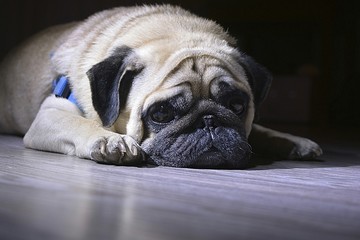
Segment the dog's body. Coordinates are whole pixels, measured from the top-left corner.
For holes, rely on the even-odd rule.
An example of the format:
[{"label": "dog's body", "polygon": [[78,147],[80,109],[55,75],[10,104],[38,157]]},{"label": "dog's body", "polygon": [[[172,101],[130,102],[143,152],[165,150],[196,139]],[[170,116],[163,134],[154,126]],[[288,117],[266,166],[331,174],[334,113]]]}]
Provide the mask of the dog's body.
[{"label": "dog's body", "polygon": [[[35,36],[11,54],[5,60],[0,68],[0,132],[14,134],[25,134],[24,143],[29,148],[58,152],[115,164],[134,164],[143,160],[145,155],[153,163],[159,165],[185,167],[215,167],[224,165],[237,168],[246,166],[251,150],[247,141],[249,134],[259,149],[269,149],[275,154],[279,153],[288,158],[311,158],[321,155],[320,147],[310,140],[281,133],[253,124],[256,108],[266,96],[271,80],[267,72],[250,58],[237,50],[235,41],[216,23],[196,16],[178,7],[166,6],[118,8],[97,13],[83,22],[53,27]],[[78,106],[64,98],[51,95],[52,81],[61,75],[69,79],[72,91],[76,98]],[[277,146],[277,140],[285,142],[284,146]]]}]

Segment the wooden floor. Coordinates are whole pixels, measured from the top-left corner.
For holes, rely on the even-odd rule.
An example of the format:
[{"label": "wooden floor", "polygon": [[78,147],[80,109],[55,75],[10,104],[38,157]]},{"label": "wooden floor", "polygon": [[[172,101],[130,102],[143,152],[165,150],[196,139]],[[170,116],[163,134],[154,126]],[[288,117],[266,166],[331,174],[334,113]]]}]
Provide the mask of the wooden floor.
[{"label": "wooden floor", "polygon": [[128,240],[217,239],[280,239],[333,240],[360,239],[360,148],[344,144],[324,144],[325,154],[317,161],[306,162],[296,161],[278,161],[271,164],[260,165],[247,170],[215,170],[181,169],[162,167],[121,167],[97,164],[91,161],[68,156],[25,149],[20,138],[0,135],[0,240],[44,240],[66,239],[103,240],[121,239]]}]

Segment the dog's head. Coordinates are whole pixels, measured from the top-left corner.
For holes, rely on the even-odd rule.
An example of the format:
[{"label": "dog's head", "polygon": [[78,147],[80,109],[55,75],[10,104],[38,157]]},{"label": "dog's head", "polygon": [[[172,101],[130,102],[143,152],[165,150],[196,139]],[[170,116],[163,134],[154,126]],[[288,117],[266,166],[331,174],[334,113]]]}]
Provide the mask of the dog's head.
[{"label": "dog's head", "polygon": [[[111,128],[117,132],[129,135],[138,141],[147,155],[150,162],[159,165],[181,167],[217,167],[244,168],[248,162],[251,150],[247,140],[250,133],[257,106],[262,102],[270,86],[271,78],[267,71],[256,63],[253,59],[240,52],[233,45],[229,36],[223,33],[224,37],[212,33],[211,38],[204,33],[187,33],[177,38],[172,35],[163,41],[143,39],[136,35],[137,43],[112,48],[107,57],[93,66],[87,73],[90,80],[93,105],[104,125]],[[208,27],[219,26],[212,23]],[[181,42],[174,40],[186,38]]]},{"label": "dog's head", "polygon": [[93,98],[93,104],[104,125],[108,127],[113,126],[118,132],[124,132],[138,140],[148,156],[150,161],[158,165],[181,167],[218,167],[222,166],[237,168],[245,167],[249,159],[251,148],[247,141],[257,106],[265,96],[270,84],[270,76],[265,70],[250,58],[236,51],[225,59],[217,54],[203,54],[204,50],[196,50],[180,53],[183,57],[172,63],[173,67],[163,66],[163,69],[147,69],[147,65],[140,61],[138,55],[131,49],[127,47],[116,49],[112,56],[97,64],[88,73],[91,83]]}]

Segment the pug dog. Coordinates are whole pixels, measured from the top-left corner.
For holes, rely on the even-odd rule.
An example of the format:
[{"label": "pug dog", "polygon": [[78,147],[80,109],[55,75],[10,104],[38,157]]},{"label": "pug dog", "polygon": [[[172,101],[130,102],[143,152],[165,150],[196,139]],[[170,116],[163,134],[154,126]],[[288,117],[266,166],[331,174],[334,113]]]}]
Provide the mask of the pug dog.
[{"label": "pug dog", "polygon": [[253,152],[291,159],[311,159],[321,155],[321,148],[311,140],[276,131],[254,124],[254,119],[259,106],[266,96],[271,83],[271,77],[267,70],[237,48],[235,39],[215,22],[197,16],[179,7],[167,5],[122,7],[103,11],[95,14],[84,21],[52,27],[34,36],[10,54],[3,62],[0,68],[0,129],[1,133],[24,135],[24,145],[29,148],[66,154],[94,160],[98,162],[119,165],[134,165],[146,162],[161,166],[207,168],[244,168],[248,166]]}]

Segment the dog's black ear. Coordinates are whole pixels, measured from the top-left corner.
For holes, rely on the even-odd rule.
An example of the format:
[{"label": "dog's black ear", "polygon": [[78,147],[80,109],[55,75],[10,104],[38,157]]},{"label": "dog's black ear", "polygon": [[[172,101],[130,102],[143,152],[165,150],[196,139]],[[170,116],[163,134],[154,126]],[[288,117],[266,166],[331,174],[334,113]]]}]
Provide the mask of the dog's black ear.
[{"label": "dog's black ear", "polygon": [[114,124],[119,115],[121,110],[125,105],[133,80],[139,72],[140,70],[128,69],[128,64],[126,60],[129,55],[132,51],[129,47],[122,47],[117,49],[116,49],[112,55],[101,62],[94,65],[91,69],[87,71],[87,75],[90,81],[92,96],[92,103],[100,118],[104,126],[108,127]]},{"label": "dog's black ear", "polygon": [[242,54],[239,62],[241,66],[245,69],[246,74],[254,96],[255,105],[256,109],[263,101],[266,97],[270,88],[272,80],[272,76],[265,67],[264,67],[259,64],[252,58],[244,54]]}]

